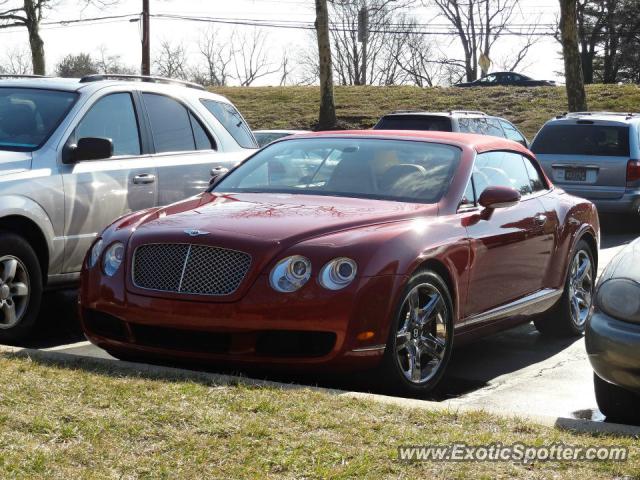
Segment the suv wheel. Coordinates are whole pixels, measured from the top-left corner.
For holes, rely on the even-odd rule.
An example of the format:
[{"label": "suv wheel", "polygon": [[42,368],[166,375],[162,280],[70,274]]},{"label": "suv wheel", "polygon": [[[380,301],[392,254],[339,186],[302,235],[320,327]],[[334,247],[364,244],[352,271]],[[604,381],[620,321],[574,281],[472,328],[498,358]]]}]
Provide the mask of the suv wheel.
[{"label": "suv wheel", "polygon": [[385,382],[385,386],[411,394],[425,394],[433,390],[441,380],[451,355],[453,340],[453,307],[450,293],[444,281],[432,271],[423,271],[415,274],[408,283],[392,324],[383,362],[381,380]]},{"label": "suv wheel", "polygon": [[637,407],[640,402],[640,395],[635,394],[613,384],[607,382],[594,374],[594,383],[596,399],[600,410],[607,418],[609,421],[640,424],[640,412]]},{"label": "suv wheel", "polygon": [[593,298],[596,276],[594,259],[589,244],[583,240],[579,240],[571,260],[562,297],[552,309],[542,314],[534,320],[535,326],[541,334],[559,337],[578,336],[583,335],[587,321],[593,312]]},{"label": "suv wheel", "polygon": [[37,257],[31,246],[22,238],[12,233],[0,233],[0,342],[15,342],[28,336],[35,328],[42,295],[42,271]]}]

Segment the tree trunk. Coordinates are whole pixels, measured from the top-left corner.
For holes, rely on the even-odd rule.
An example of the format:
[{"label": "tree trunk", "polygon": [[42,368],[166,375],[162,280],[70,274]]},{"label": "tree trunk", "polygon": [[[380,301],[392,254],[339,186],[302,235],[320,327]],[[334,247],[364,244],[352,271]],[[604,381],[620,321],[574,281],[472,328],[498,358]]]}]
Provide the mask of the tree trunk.
[{"label": "tree trunk", "polygon": [[321,96],[318,129],[325,130],[335,128],[337,122],[335,108],[333,88],[333,82],[332,59],[329,32],[329,22],[328,15],[327,0],[316,0],[316,19],[315,26],[317,34],[319,59],[320,92]]},{"label": "tree trunk", "polygon": [[28,31],[29,40],[32,58],[33,73],[36,75],[46,75],[44,44],[39,30],[40,22],[39,6],[37,4],[36,0],[24,0],[24,9],[26,21],[25,25]]},{"label": "tree trunk", "polygon": [[576,9],[576,0],[560,0],[560,27],[565,69],[565,77],[569,111],[587,111],[587,103],[580,55],[578,44]]}]

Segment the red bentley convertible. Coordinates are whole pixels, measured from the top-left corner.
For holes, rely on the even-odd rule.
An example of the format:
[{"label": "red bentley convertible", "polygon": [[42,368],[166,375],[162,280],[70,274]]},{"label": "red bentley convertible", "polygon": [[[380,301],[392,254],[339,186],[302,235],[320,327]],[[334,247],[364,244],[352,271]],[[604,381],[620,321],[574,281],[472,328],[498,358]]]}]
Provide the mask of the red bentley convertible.
[{"label": "red bentley convertible", "polygon": [[221,178],[204,194],[167,207],[132,213],[107,228],[87,255],[81,286],[81,316],[87,338],[116,357],[180,359],[326,369],[381,368],[380,376],[391,385],[417,394],[432,389],[442,377],[455,344],[532,319],[542,333],[580,335],[590,314],[599,239],[598,215],[592,204],[553,187],[530,152],[516,143],[493,137],[439,132],[355,131],[303,135],[274,142]]}]

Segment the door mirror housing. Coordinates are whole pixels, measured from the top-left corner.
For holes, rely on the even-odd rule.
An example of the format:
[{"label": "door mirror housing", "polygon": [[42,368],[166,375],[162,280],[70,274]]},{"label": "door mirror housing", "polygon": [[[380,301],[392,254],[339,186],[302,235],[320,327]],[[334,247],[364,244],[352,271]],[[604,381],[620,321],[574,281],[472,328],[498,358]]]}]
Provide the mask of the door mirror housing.
[{"label": "door mirror housing", "polygon": [[69,146],[68,153],[65,157],[65,163],[74,163],[82,161],[101,160],[111,158],[113,155],[113,145],[112,140],[108,138],[92,137],[85,137],[78,140],[77,144]]},{"label": "door mirror housing", "polygon": [[521,195],[519,191],[512,187],[496,186],[490,186],[483,191],[478,201],[481,206],[488,209],[505,208],[515,205],[521,200]]},{"label": "door mirror housing", "polygon": [[210,187],[214,185],[226,175],[229,171],[229,169],[221,166],[217,166],[212,169],[210,173],[211,177],[209,183]]}]

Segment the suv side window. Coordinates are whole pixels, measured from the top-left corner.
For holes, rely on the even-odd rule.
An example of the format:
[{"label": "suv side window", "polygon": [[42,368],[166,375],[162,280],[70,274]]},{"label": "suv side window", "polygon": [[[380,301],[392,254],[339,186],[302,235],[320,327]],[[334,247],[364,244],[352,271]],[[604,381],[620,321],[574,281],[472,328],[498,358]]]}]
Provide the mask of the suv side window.
[{"label": "suv side window", "polygon": [[472,118],[459,118],[458,120],[459,128],[460,132],[465,133],[480,133],[476,121],[476,119]]},{"label": "suv side window", "polygon": [[523,157],[519,154],[510,152],[500,152],[496,151],[492,152],[483,153],[477,156],[474,167],[473,177],[478,198],[487,186],[502,186],[514,188],[523,195],[532,194],[532,189],[529,176]]},{"label": "suv side window", "polygon": [[249,127],[241,115],[232,105],[225,103],[207,99],[201,99],[201,102],[207,109],[223,126],[236,141],[240,147],[249,149],[258,148],[258,146]]},{"label": "suv side window", "polygon": [[203,150],[213,150],[213,145],[201,124],[185,106],[168,96],[150,93],[142,93],[148,114],[156,153]]},{"label": "suv side window", "polygon": [[518,142],[524,146],[528,146],[526,140],[518,130],[515,126],[514,126],[509,122],[505,120],[500,120],[500,124],[505,133],[506,138]]},{"label": "suv side window", "polygon": [[138,125],[131,95],[127,93],[113,93],[99,99],[89,110],[79,123],[72,136],[76,142],[81,138],[93,137],[108,138],[113,142],[113,156],[140,155],[141,151]]},{"label": "suv side window", "polygon": [[530,185],[533,192],[543,191],[547,189],[545,182],[539,171],[535,166],[532,161],[529,157],[522,156],[530,181]]}]

